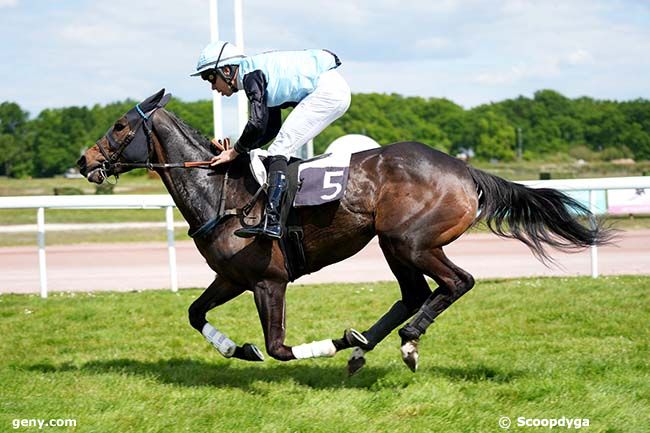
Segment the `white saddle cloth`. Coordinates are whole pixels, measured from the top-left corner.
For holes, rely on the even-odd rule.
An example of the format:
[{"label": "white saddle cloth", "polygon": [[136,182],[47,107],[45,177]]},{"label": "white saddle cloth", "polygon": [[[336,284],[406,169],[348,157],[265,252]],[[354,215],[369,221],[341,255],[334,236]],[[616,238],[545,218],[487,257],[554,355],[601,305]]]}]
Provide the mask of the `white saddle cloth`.
[{"label": "white saddle cloth", "polygon": [[[300,163],[298,174],[299,185],[309,185],[309,191],[300,188],[294,200],[294,206],[301,206],[314,205],[336,200],[341,198],[345,190],[349,169],[351,154],[346,152],[326,154],[318,158]],[[267,171],[262,160],[270,155],[265,149],[255,149],[249,152],[251,170],[258,184],[263,185],[267,180]],[[314,174],[318,176],[316,188],[320,187],[316,193],[314,189]],[[328,190],[332,194],[325,194]]]}]

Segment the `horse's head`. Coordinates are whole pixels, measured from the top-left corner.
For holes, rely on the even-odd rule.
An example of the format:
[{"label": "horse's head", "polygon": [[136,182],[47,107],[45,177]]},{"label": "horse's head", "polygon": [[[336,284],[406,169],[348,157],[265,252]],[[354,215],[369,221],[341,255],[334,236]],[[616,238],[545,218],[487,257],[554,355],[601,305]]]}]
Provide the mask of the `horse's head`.
[{"label": "horse's head", "polygon": [[151,144],[152,122],[151,117],[156,110],[162,107],[169,101],[171,94],[165,94],[165,88],[138,104],[117,120],[109,129],[104,136],[97,141],[93,146],[86,150],[77,163],[81,174],[87,177],[89,181],[101,184],[109,175],[116,175],[133,169],[134,165],[148,163],[152,149]]}]

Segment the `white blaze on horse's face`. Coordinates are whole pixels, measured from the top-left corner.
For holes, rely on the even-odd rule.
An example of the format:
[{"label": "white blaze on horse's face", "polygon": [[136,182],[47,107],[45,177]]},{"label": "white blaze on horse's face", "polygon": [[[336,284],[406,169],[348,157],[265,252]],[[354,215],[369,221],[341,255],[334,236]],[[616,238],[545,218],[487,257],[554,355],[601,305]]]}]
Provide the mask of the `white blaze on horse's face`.
[{"label": "white blaze on horse's face", "polygon": [[107,135],[112,134],[113,141],[120,142],[125,138],[131,130],[125,117],[121,117],[114,125],[111,129],[92,146],[86,150],[82,156],[77,162],[81,174],[87,177],[90,182],[100,184],[108,177],[106,172],[102,168],[106,160],[106,158],[100,150],[99,146],[106,150],[110,156],[113,153]]},{"label": "white blaze on horse's face", "polygon": [[[104,173],[100,170],[105,160],[99,149],[97,143],[84,152],[81,158],[77,162],[81,174],[87,177],[90,182],[101,184],[105,178]],[[106,140],[104,137],[102,140]]]}]

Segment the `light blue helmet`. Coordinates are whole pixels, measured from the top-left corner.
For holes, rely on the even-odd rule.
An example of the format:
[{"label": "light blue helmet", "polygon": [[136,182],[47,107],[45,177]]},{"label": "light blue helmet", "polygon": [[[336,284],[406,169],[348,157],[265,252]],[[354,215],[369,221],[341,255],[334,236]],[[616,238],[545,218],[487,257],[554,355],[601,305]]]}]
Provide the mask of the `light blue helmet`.
[{"label": "light blue helmet", "polygon": [[227,65],[237,65],[245,56],[242,50],[236,46],[226,41],[216,41],[207,45],[202,51],[198,60],[195,72],[190,75],[193,76],[197,76],[206,70]]}]

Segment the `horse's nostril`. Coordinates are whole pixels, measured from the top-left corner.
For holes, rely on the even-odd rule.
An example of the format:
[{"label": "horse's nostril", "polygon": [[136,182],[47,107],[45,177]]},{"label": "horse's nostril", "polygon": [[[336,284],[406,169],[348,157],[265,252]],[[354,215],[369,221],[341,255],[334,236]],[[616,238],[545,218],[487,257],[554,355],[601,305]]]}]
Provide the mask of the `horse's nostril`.
[{"label": "horse's nostril", "polygon": [[79,171],[84,177],[87,173],[87,161],[85,155],[79,158],[77,162],[77,166],[79,167]]}]

